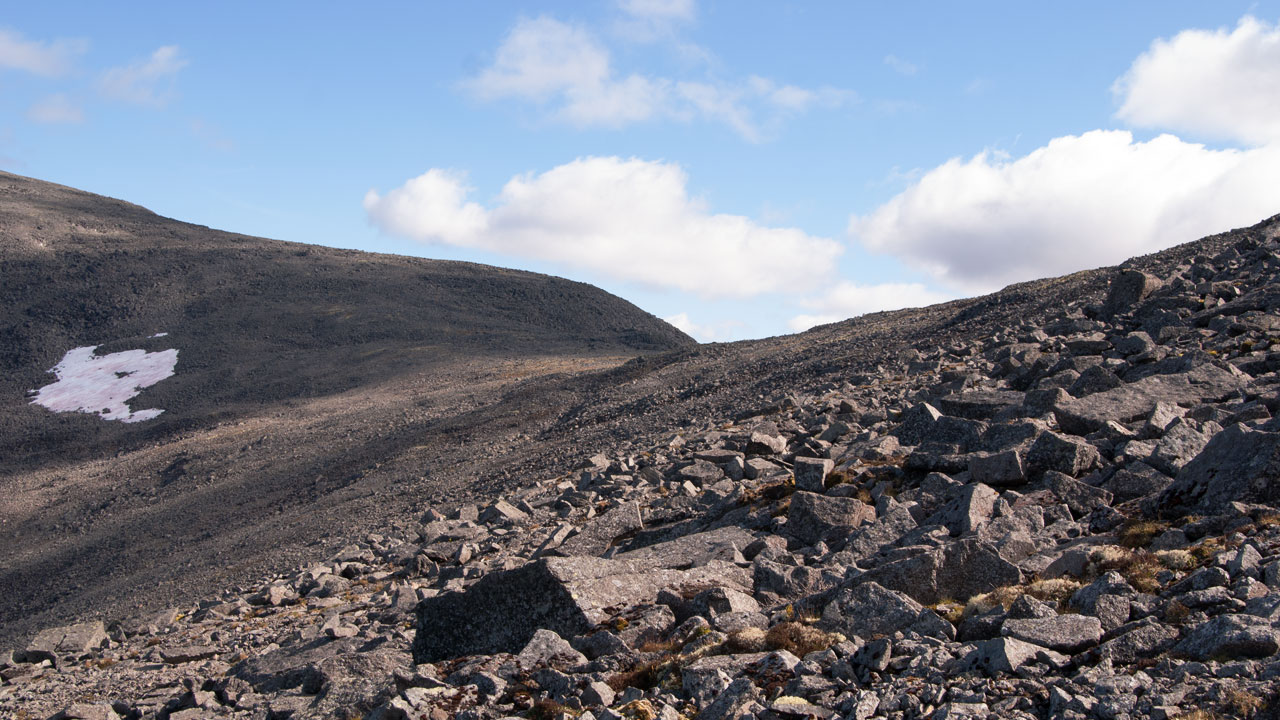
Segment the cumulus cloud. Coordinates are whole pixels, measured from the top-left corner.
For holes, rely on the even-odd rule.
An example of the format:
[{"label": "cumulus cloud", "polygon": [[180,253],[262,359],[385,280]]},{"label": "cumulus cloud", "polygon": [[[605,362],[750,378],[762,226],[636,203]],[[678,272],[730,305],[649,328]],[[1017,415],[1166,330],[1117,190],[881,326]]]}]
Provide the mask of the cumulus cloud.
[{"label": "cumulus cloud", "polygon": [[7,28],[0,28],[0,68],[14,69],[44,76],[57,76],[66,74],[72,69],[75,57],[84,53],[88,47],[87,41],[80,39],[59,39],[52,42],[42,42],[25,39],[22,34]]},{"label": "cumulus cloud", "polygon": [[41,124],[78,124],[84,122],[84,117],[82,109],[64,94],[59,93],[42,98],[31,106],[27,111],[26,116],[30,121]]},{"label": "cumulus cloud", "polygon": [[178,45],[158,47],[148,58],[126,66],[109,69],[101,76],[99,90],[109,98],[141,105],[160,107],[168,103],[172,92],[172,87],[177,73],[189,63],[182,57]]},{"label": "cumulus cloud", "polygon": [[1167,40],[1158,38],[1112,87],[1121,104],[1117,116],[1136,126],[1153,127],[1258,145],[1280,141],[1280,28],[1247,16],[1232,30],[1186,30]]},{"label": "cumulus cloud", "polygon": [[831,239],[811,236],[797,229],[764,227],[743,216],[710,213],[701,200],[688,194],[686,173],[676,164],[612,157],[588,157],[540,173],[512,177],[488,208],[467,199],[471,191],[460,174],[435,168],[384,195],[370,189],[363,204],[371,222],[386,233],[418,240],[554,262],[600,274],[606,277],[661,288],[674,288],[707,297],[748,297],[764,293],[800,291],[827,274],[843,248]]},{"label": "cumulus cloud", "polygon": [[950,286],[969,292],[986,292],[1008,283],[1109,264],[1227,229],[1251,224],[1280,211],[1280,146],[1243,150],[1212,150],[1167,134],[1139,143],[1126,131],[1097,131],[1057,138],[1019,159],[985,151],[967,161],[955,158],[925,173],[917,182],[866,216],[851,217],[849,232],[870,250],[893,254]]},{"label": "cumulus cloud", "polygon": [[[587,29],[545,17],[520,20],[497,50],[492,64],[462,85],[476,98],[487,101],[518,99],[544,106],[553,118],[578,126],[619,127],[658,118],[690,119],[697,116],[727,125],[748,141],[758,142],[784,117],[817,105],[836,106],[854,97],[851,93],[833,88],[807,89],[753,76],[742,82],[680,80],[634,73],[625,75],[614,71],[610,51]],[[643,17],[675,18],[684,4],[658,2],[633,2]]]},{"label": "cumulus cloud", "polygon": [[890,283],[862,285],[847,281],[837,284],[820,297],[801,300],[800,304],[814,312],[793,316],[788,323],[793,331],[800,332],[818,325],[836,322],[868,313],[915,307],[922,307],[953,299],[955,295],[932,290],[919,283]]}]

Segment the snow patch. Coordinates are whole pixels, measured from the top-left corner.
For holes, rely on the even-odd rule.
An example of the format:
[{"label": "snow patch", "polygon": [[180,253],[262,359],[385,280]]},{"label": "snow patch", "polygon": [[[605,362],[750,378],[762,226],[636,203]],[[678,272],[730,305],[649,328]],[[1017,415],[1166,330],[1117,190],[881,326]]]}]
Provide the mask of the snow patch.
[{"label": "snow patch", "polygon": [[81,412],[98,414],[104,419],[132,423],[152,419],[163,413],[163,409],[130,410],[126,402],[137,395],[145,388],[173,375],[179,350],[173,349],[156,352],[132,350],[98,356],[93,355],[98,345],[70,349],[59,363],[49,370],[58,377],[58,381],[31,392],[36,393],[31,402],[56,412]]}]

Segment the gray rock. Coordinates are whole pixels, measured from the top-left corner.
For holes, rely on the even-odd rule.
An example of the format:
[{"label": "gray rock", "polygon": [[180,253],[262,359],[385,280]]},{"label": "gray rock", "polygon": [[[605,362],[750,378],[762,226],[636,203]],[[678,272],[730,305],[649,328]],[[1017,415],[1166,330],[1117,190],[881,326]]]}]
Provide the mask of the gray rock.
[{"label": "gray rock", "polygon": [[638,503],[629,502],[618,505],[588,522],[577,535],[570,537],[554,550],[555,554],[601,556],[617,539],[644,529]]},{"label": "gray rock", "polygon": [[1109,370],[1098,364],[1083,371],[1080,376],[1067,389],[1068,394],[1074,397],[1079,398],[1120,387],[1124,384],[1122,380]]},{"label": "gray rock", "polygon": [[1099,462],[1100,456],[1096,448],[1082,439],[1051,432],[1045,432],[1040,435],[1027,453],[1026,464],[1033,471],[1053,470],[1073,477],[1078,477],[1094,467]]},{"label": "gray rock", "polygon": [[1024,401],[1024,393],[1011,390],[973,390],[941,397],[938,402],[939,409],[947,415],[966,419],[989,420],[1004,411],[1021,406]]},{"label": "gray rock", "polygon": [[974,454],[969,457],[969,470],[971,479],[975,482],[997,487],[1004,487],[1020,485],[1025,483],[1027,479],[1020,453],[1012,450],[991,454]]},{"label": "gray rock", "polygon": [[1184,418],[1179,418],[1171,423],[1156,445],[1147,462],[1162,472],[1173,476],[1201,451],[1221,428],[1215,423],[1207,421],[1203,430],[1192,421]]},{"label": "gray rock", "polygon": [[754,705],[758,705],[762,697],[754,685],[748,678],[742,677],[734,680],[701,712],[696,716],[696,720],[733,720],[742,716],[743,712]]},{"label": "gray rock", "polygon": [[756,537],[749,531],[734,524],[720,528],[681,536],[671,540],[626,551],[614,556],[618,560],[635,562],[648,566],[679,569],[703,566],[716,561],[729,562],[742,562],[741,551],[754,542]]},{"label": "gray rock", "polygon": [[528,518],[528,514],[504,500],[500,499],[483,511],[479,518],[481,522],[518,522]]},{"label": "gray rock", "polygon": [[1112,279],[1102,309],[1101,316],[1107,319],[1131,310],[1141,301],[1160,289],[1164,285],[1160,279],[1142,271],[1127,269],[1118,272]]},{"label": "gray rock", "polygon": [[584,664],[587,660],[584,655],[576,650],[565,640],[553,631],[545,629],[537,629],[515,658],[525,668],[545,667],[549,666],[560,668]]},{"label": "gray rock", "polygon": [[991,520],[1000,493],[979,481],[957,488],[951,498],[926,524],[942,524],[954,535],[959,536],[973,532]]},{"label": "gray rock", "polygon": [[1114,571],[1108,571],[1092,583],[1077,590],[1070,599],[1070,604],[1085,614],[1093,614],[1099,598],[1106,595],[1115,596],[1132,596],[1137,592],[1124,579],[1120,574]]},{"label": "gray rock", "polygon": [[1098,508],[1110,506],[1112,499],[1112,493],[1102,488],[1093,486],[1075,479],[1063,473],[1047,471],[1044,478],[1050,489],[1065,504],[1076,518],[1081,518]]},{"label": "gray rock", "polygon": [[537,629],[549,629],[565,637],[580,634],[608,618],[607,608],[652,602],[661,588],[721,585],[749,590],[749,576],[737,566],[717,562],[684,571],[662,568],[655,558],[648,562],[581,557],[544,558],[513,570],[488,574],[462,592],[449,592],[422,600],[417,609],[417,629],[413,649],[415,662],[431,662],[467,654],[521,651]]},{"label": "gray rock", "polygon": [[1002,674],[1015,673],[1026,664],[1036,662],[1044,662],[1054,666],[1065,666],[1070,659],[1060,653],[1010,637],[1004,637],[980,642],[977,648],[967,662],[968,666],[982,670],[992,676]]},{"label": "gray rock", "polygon": [[1230,512],[1232,502],[1280,504],[1280,484],[1275,481],[1280,475],[1280,434],[1250,429],[1240,425],[1234,425],[1215,435],[1199,454],[1183,467],[1172,484],[1159,497],[1153,508],[1163,517],[1180,517],[1187,514],[1218,515]]},{"label": "gray rock", "polygon": [[1179,633],[1176,629],[1155,621],[1138,624],[1132,629],[1104,642],[1095,651],[1100,659],[1110,660],[1115,663],[1130,664],[1140,659],[1151,657],[1169,648],[1178,638]]},{"label": "gray rock", "polygon": [[750,436],[746,451],[750,455],[778,455],[786,452],[787,443],[784,437],[757,432],[753,432]]},{"label": "gray rock", "polygon": [[796,488],[800,490],[817,493],[822,493],[826,490],[824,483],[827,476],[832,470],[834,466],[834,461],[827,459],[820,459],[804,457],[797,457],[794,461],[794,475]]},{"label": "gray rock", "polygon": [[872,581],[867,581],[839,591],[823,611],[817,626],[829,632],[839,632],[848,637],[869,638],[891,635],[897,632],[913,631],[923,636],[951,639],[955,633],[953,626],[934,612],[904,594],[890,590]]},{"label": "gray rock", "polygon": [[1127,423],[1147,417],[1158,402],[1187,405],[1221,400],[1239,392],[1246,385],[1246,379],[1211,364],[1205,364],[1186,372],[1163,375],[1153,375],[1108,391],[1060,402],[1053,408],[1063,430],[1073,434],[1084,435],[1102,428],[1107,421]]},{"label": "gray rock", "polygon": [[877,639],[869,641],[856,651],[850,658],[850,662],[867,670],[877,672],[882,672],[888,667],[892,654],[892,641],[885,636]]},{"label": "gray rock", "polygon": [[1280,633],[1267,620],[1249,615],[1220,615],[1198,626],[1174,647],[1174,651],[1185,654],[1196,659],[1205,660],[1217,658],[1268,657],[1280,652]]},{"label": "gray rock", "polygon": [[1102,486],[1113,494],[1113,502],[1120,503],[1153,495],[1162,491],[1172,483],[1173,479],[1143,462],[1132,462],[1112,475]]},{"label": "gray rock", "polygon": [[971,538],[953,542],[942,548],[926,550],[912,556],[880,565],[858,577],[863,581],[874,581],[889,589],[903,593],[922,603],[932,604],[946,598],[962,601],[974,596],[1007,585],[1019,585],[1023,580],[1023,574],[1017,566],[1001,557],[996,549],[988,543]]},{"label": "gray rock", "polygon": [[45,629],[37,634],[24,651],[15,654],[18,662],[35,663],[48,660],[56,665],[64,658],[78,659],[99,650],[110,641],[102,622],[94,621]]},{"label": "gray rock", "polygon": [[872,507],[855,498],[832,497],[809,492],[797,491],[792,495],[787,518],[786,532],[805,544],[814,544],[834,534],[844,534],[855,528],[875,520],[875,512]]},{"label": "gray rock", "polygon": [[903,445],[917,445],[927,440],[935,440],[934,428],[942,413],[928,403],[919,403],[903,413],[899,420],[899,425],[891,432]]},{"label": "gray rock", "polygon": [[115,711],[110,703],[100,702],[96,703],[72,703],[52,720],[118,720],[120,716]]},{"label": "gray rock", "polygon": [[1103,632],[1101,623],[1098,618],[1081,615],[1056,615],[1048,618],[1014,619],[1007,619],[1000,630],[1003,635],[1026,641],[1030,643],[1066,653],[1075,653],[1097,645],[1101,639]]}]

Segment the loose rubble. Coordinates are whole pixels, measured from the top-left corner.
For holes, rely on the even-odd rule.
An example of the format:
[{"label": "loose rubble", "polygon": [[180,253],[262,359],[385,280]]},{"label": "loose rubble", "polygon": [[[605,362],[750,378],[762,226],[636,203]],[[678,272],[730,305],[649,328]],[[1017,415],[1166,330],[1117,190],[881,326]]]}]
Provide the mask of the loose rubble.
[{"label": "loose rubble", "polygon": [[698,427],[664,428],[663,440],[635,439],[482,507],[424,508],[421,516],[358,539],[329,559],[133,625],[86,623],[42,632],[25,650],[0,659],[0,714],[16,717],[105,718],[368,718],[372,720],[529,717],[598,720],[704,718],[1243,718],[1280,709],[1280,429],[1280,292],[1280,243],[1274,231],[1245,234],[1226,251],[1157,275],[1122,269],[1099,304],[1064,308],[1060,317],[941,347],[924,342],[877,372],[802,393],[784,387],[759,410]]}]

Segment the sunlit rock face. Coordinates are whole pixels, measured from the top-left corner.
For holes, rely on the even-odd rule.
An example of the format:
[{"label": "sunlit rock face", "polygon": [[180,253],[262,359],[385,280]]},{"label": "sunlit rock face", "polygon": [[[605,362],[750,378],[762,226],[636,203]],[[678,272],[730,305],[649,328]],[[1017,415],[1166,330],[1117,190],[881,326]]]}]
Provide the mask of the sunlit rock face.
[{"label": "sunlit rock face", "polygon": [[81,412],[101,415],[102,419],[132,423],[152,419],[163,413],[164,409],[131,410],[126,403],[146,388],[172,376],[177,362],[178,350],[172,349],[156,352],[132,350],[98,356],[94,354],[98,345],[71,349],[50,371],[56,374],[58,381],[34,391],[31,402],[56,412]]}]

